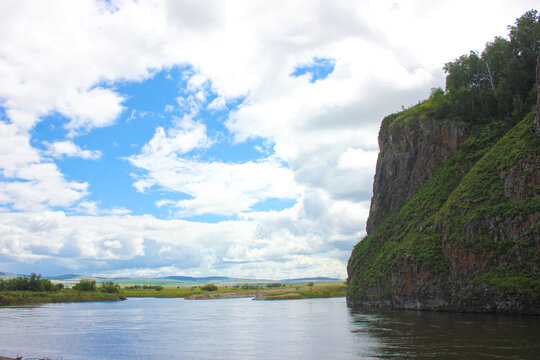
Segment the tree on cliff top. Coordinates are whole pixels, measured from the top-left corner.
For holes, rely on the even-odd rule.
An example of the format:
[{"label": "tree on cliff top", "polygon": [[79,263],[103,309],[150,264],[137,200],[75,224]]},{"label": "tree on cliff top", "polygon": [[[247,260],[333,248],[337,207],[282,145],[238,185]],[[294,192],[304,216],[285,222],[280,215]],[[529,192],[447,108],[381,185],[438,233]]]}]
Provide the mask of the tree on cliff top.
[{"label": "tree on cliff top", "polygon": [[532,108],[536,104],[537,90],[535,84],[535,76],[536,60],[539,54],[540,44],[540,18],[537,10],[530,10],[516,20],[515,26],[509,26],[509,41],[500,37],[496,37],[493,42],[488,42],[482,53],[472,51],[445,65],[443,69],[447,73],[446,84],[447,97],[452,115],[456,116],[468,122],[477,123],[487,122],[494,117],[503,118],[513,124],[522,119]]}]

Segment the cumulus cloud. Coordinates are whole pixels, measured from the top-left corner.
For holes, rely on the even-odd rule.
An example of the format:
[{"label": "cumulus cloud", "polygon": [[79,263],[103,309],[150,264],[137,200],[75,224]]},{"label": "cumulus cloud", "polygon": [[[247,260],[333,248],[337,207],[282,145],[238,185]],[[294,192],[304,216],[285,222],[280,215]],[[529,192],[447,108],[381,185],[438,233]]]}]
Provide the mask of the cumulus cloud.
[{"label": "cumulus cloud", "polygon": [[158,275],[180,272],[191,275],[225,274],[251,277],[256,276],[261,277],[280,278],[322,274],[334,276],[343,271],[343,258],[345,254],[336,255],[330,246],[324,244],[322,232],[319,236],[308,235],[300,230],[282,228],[277,231],[264,231],[262,223],[268,221],[268,227],[277,226],[280,218],[287,218],[284,214],[274,213],[275,219],[255,222],[247,220],[222,222],[214,224],[199,223],[180,220],[159,220],[151,216],[69,216],[61,212],[44,211],[37,213],[12,213],[5,216],[0,227],[0,258],[17,266],[33,265],[40,271],[54,263],[62,272],[90,267],[97,273],[119,274],[129,269],[130,273],[141,272]]},{"label": "cumulus cloud", "polygon": [[154,157],[165,158],[188,153],[194,150],[199,149],[207,148],[211,146],[213,141],[206,136],[206,126],[201,123],[193,121],[188,115],[182,119],[177,119],[177,126],[170,129],[166,132],[163,127],[158,127],[152,139],[143,147],[141,157],[152,158],[157,161]]},{"label": "cumulus cloud", "polygon": [[171,155],[163,157],[159,154],[153,153],[144,153],[128,158],[135,167],[145,170],[146,174],[137,176],[137,180],[133,186],[140,191],[144,191],[155,186],[165,190],[189,195],[190,198],[178,201],[164,200],[158,202],[158,206],[172,206],[180,209],[179,216],[193,216],[207,213],[225,215],[232,215],[249,210],[252,205],[270,198],[284,198],[295,199],[301,191],[294,181],[293,173],[280,162],[273,158],[243,163],[205,162],[191,160]]},{"label": "cumulus cloud", "polygon": [[[443,86],[442,64],[471,49],[479,49],[495,35],[504,35],[514,19],[537,4],[532,1],[374,1],[287,1],[276,6],[276,1],[133,1],[55,0],[43,2],[23,1],[0,2],[0,110],[0,207],[0,262],[15,271],[79,271],[115,274],[220,274],[267,277],[343,274],[349,250],[363,233],[371,192],[379,124],[383,116],[427,96],[431,87]],[[88,201],[89,183],[69,180],[53,161],[64,157],[99,158],[101,151],[81,149],[73,139],[96,129],[114,125],[125,109],[135,117],[139,113],[126,107],[127,97],[116,90],[117,83],[138,83],[164,69],[186,65],[193,70],[183,75],[187,90],[163,111],[169,116],[178,108],[186,114],[172,125],[156,125],[152,138],[136,154],[126,157],[133,169],[134,187],[145,194],[157,188],[174,193],[162,197],[156,205],[172,207],[180,217],[208,213],[239,216],[240,220],[209,224],[130,215],[130,208],[99,209],[99,201]],[[197,117],[202,110],[225,111],[232,100],[243,99],[223,123],[236,144],[255,138],[265,142],[267,158],[239,163],[203,161],[197,156],[215,145],[218,140],[208,136],[206,125]],[[46,115],[61,113],[67,138],[51,141],[44,152],[32,147],[32,130]],[[306,64],[317,66],[315,59],[332,59],[333,70],[325,78],[314,82],[311,75],[291,76],[295,69]],[[296,205],[280,211],[254,211],[254,204],[271,198],[294,199]]]},{"label": "cumulus cloud", "polygon": [[52,143],[44,143],[48,150],[44,153],[58,159],[65,157],[78,157],[84,159],[90,159],[92,160],[99,159],[102,155],[101,151],[97,150],[84,150],[82,149],[71,141],[67,140],[68,141],[60,141]]}]

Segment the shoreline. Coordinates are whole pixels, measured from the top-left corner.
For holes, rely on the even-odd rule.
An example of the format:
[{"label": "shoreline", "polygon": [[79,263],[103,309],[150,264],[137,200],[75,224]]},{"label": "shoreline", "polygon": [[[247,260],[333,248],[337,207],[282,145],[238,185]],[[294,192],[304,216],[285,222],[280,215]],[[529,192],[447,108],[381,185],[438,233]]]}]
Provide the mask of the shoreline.
[{"label": "shoreline", "polygon": [[199,288],[164,288],[159,290],[153,289],[121,289],[119,293],[87,292],[78,292],[71,289],[66,289],[59,292],[38,292],[22,291],[0,292],[0,308],[12,306],[31,305],[54,303],[93,302],[126,300],[130,298],[144,297],[163,298],[183,298],[190,300],[226,299],[239,298],[251,298],[255,300],[280,300],[312,298],[345,297],[347,289],[344,284],[329,284],[309,286],[305,285],[281,287],[267,287],[247,288],[221,287],[214,291],[203,291]]}]

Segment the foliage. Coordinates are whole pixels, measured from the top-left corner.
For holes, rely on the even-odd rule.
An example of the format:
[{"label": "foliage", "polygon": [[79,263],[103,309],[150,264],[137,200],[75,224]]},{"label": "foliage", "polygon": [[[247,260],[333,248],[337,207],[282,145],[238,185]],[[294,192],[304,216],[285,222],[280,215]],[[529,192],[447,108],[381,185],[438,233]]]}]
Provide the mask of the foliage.
[{"label": "foliage", "polygon": [[[350,292],[358,292],[366,297],[378,297],[392,286],[392,278],[401,272],[404,264],[415,264],[420,272],[443,275],[450,273],[449,259],[443,255],[443,246],[448,246],[481,256],[488,266],[486,275],[481,274],[476,278],[500,289],[508,288],[511,280],[519,279],[519,285],[512,287],[517,291],[528,293],[538,292],[538,288],[526,288],[526,286],[539,286],[538,277],[533,266],[538,255],[538,226],[533,227],[519,240],[509,240],[490,232],[488,217],[499,223],[509,222],[518,224],[540,211],[540,199],[528,194],[520,201],[507,201],[504,193],[505,183],[504,174],[511,172],[514,166],[524,159],[539,157],[540,137],[532,132],[533,112],[509,131],[503,121],[474,127],[469,138],[462,146],[461,151],[452,157],[436,171],[435,176],[422,185],[415,194],[398,209],[388,215],[374,231],[356,245],[349,261],[349,273],[355,275],[349,280]],[[506,267],[493,275],[488,268],[491,263],[507,263]],[[440,229],[444,227],[449,230],[444,241]],[[527,174],[517,174],[518,178],[524,178]],[[382,284],[388,288],[378,288]],[[470,226],[476,229],[473,233]]]},{"label": "foliage", "polygon": [[101,285],[99,290],[102,292],[111,293],[119,293],[120,291],[120,286],[117,284],[111,281],[107,281],[109,282],[103,282]]},{"label": "foliage", "polygon": [[266,287],[271,288],[280,287],[285,285],[280,284],[282,283],[277,282],[275,283],[266,284]]},{"label": "foliage", "polygon": [[96,282],[95,280],[85,279],[81,279],[79,283],[73,286],[73,289],[80,291],[96,291]]},{"label": "foliage", "polygon": [[319,285],[309,286],[306,288],[298,288],[282,291],[278,291],[270,293],[264,295],[263,300],[276,300],[293,299],[316,298],[342,297],[346,296],[347,286],[343,284],[331,284],[329,285]]},{"label": "foliage", "polygon": [[101,301],[115,301],[125,299],[125,297],[114,294],[98,292],[83,292],[72,289],[61,289],[58,291],[19,291],[4,291],[0,292],[0,306],[49,303],[78,302]]},{"label": "foliage", "polygon": [[208,291],[215,291],[219,288],[216,285],[212,284],[206,284],[201,287],[201,290]]},{"label": "foliage", "polygon": [[259,286],[255,285],[251,285],[247,283],[243,283],[245,284],[241,285],[241,289],[245,290],[252,289],[250,290],[255,290],[259,288]]},{"label": "foliage", "polygon": [[143,289],[153,289],[157,291],[159,291],[163,290],[163,286],[159,285],[143,285]]},{"label": "foliage", "polygon": [[[164,287],[160,285],[134,285],[130,286],[126,286],[125,289],[134,289],[132,290],[141,289],[152,289],[158,291],[164,290],[163,289]],[[193,288],[195,288],[194,286]]]},{"label": "foliage", "polygon": [[516,20],[515,26],[509,26],[509,41],[498,36],[491,42],[487,43],[482,53],[472,51],[445,65],[444,69],[447,74],[446,83],[447,96],[450,106],[450,111],[447,115],[458,117],[469,123],[485,123],[491,121],[494,117],[503,118],[509,123],[514,124],[521,120],[532,108],[536,101],[535,70],[537,58],[539,54],[540,32],[540,19],[537,10],[531,10]]},{"label": "foliage", "polygon": [[[429,99],[384,119],[392,132],[399,133],[407,126],[424,119],[453,123],[467,129],[470,138],[461,146],[460,151],[434,171],[435,175],[420,187],[415,194],[389,213],[371,234],[356,245],[349,261],[349,291],[365,298],[376,298],[388,293],[394,282],[399,281],[403,269],[412,264],[419,273],[450,277],[451,269],[449,260],[443,253],[444,246],[454,246],[468,253],[485,258],[486,270],[473,279],[500,289],[511,289],[527,294],[538,293],[539,279],[531,264],[537,263],[539,225],[533,226],[522,239],[510,240],[491,234],[485,218],[496,219],[497,224],[504,221],[517,224],[540,211],[540,205],[537,197],[527,195],[523,200],[511,202],[506,200],[503,175],[512,171],[512,167],[524,158],[538,158],[539,138],[532,133],[532,113],[537,97],[535,82],[535,70],[540,48],[540,19],[536,10],[531,10],[516,20],[515,25],[509,27],[509,40],[498,37],[488,43],[481,53],[473,51],[445,65],[446,79],[446,91],[433,88]],[[489,270],[498,263],[516,264],[515,258],[521,259],[517,264],[495,271]],[[440,229],[450,229],[444,240]],[[472,235],[471,226],[483,236]],[[523,178],[528,174],[519,174]]]},{"label": "foliage", "polygon": [[35,292],[42,291],[58,291],[63,288],[62,284],[55,285],[50,281],[46,279],[41,279],[41,274],[32,273],[29,277],[24,276],[20,276],[12,279],[4,280],[0,279],[0,291],[5,290],[9,290],[14,291],[18,290],[35,291]]}]

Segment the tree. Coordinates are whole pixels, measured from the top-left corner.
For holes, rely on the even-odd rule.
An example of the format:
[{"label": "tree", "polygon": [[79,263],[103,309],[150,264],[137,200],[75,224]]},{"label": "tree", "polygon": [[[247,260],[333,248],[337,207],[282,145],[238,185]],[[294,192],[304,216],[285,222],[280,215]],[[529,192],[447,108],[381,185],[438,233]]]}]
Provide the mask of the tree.
[{"label": "tree", "polygon": [[81,291],[96,291],[96,282],[95,280],[85,279],[81,279],[79,283],[73,286],[73,289]]},{"label": "tree", "polygon": [[113,293],[118,293],[120,292],[120,288],[119,284],[115,283],[111,281],[107,281],[109,282],[103,282],[100,287],[100,291],[102,292]]},{"label": "tree", "polygon": [[532,110],[532,106],[536,103],[537,91],[535,84],[535,69],[540,47],[540,25],[538,11],[532,9],[516,20],[515,26],[509,26],[509,41],[497,36],[493,42],[488,42],[482,54],[474,51],[446,64],[443,69],[447,73],[446,84],[446,96],[450,105],[450,115],[456,116],[468,122],[479,123],[489,121],[494,117],[505,119],[511,123],[521,120],[525,114]]},{"label": "tree", "polygon": [[212,284],[207,284],[201,287],[201,289],[205,291],[214,291],[218,289],[218,287],[216,285]]}]

